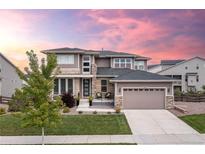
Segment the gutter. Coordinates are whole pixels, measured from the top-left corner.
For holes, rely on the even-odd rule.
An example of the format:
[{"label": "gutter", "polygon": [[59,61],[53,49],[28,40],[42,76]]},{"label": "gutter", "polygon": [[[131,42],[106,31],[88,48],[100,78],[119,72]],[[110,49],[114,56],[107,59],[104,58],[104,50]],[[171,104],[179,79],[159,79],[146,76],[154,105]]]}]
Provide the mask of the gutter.
[{"label": "gutter", "polygon": [[173,82],[178,81],[180,80],[110,80],[110,82]]}]

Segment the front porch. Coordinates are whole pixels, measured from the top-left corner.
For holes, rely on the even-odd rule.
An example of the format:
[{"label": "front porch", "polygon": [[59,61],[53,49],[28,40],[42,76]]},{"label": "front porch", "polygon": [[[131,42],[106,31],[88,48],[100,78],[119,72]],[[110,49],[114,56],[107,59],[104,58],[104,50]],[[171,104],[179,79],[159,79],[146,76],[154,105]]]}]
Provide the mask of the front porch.
[{"label": "front porch", "polygon": [[99,112],[115,112],[114,107],[114,100],[112,99],[93,99],[93,101],[92,106],[89,106],[89,102],[88,99],[81,99],[79,105],[76,110],[76,111],[80,112],[78,111],[87,112],[96,112],[94,111]]}]

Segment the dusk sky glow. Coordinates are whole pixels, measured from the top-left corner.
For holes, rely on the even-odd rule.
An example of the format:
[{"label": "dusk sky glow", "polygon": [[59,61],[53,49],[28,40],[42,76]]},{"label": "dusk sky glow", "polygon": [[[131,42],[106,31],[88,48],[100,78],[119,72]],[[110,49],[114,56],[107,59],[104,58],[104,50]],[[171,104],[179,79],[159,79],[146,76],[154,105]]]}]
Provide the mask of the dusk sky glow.
[{"label": "dusk sky glow", "polygon": [[183,59],[190,58],[194,56],[200,56],[205,58],[205,10],[0,10],[0,51],[21,69],[27,64],[25,52],[32,49],[39,53],[40,57],[44,56],[38,52],[45,49],[67,47],[74,47],[88,49],[95,49],[99,50],[102,48],[110,50],[133,53],[152,58],[149,63],[157,63],[162,59]]}]

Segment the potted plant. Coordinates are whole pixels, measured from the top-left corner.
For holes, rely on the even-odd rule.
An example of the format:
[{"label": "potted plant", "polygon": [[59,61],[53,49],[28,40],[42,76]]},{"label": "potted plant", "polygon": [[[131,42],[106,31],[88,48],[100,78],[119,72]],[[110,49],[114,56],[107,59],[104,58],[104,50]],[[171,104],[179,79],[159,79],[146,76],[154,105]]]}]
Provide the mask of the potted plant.
[{"label": "potted plant", "polygon": [[91,96],[89,96],[89,106],[92,106],[93,97]]}]

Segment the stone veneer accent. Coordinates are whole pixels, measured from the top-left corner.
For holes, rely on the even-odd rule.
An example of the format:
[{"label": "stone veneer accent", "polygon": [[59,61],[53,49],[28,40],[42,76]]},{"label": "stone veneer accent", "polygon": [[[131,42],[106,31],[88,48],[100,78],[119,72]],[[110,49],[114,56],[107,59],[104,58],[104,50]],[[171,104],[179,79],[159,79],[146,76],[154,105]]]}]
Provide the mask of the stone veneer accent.
[{"label": "stone veneer accent", "polygon": [[119,107],[122,108],[122,96],[118,95],[116,95],[114,100],[115,102],[115,107]]},{"label": "stone veneer accent", "polygon": [[[174,106],[174,97],[172,96],[166,96],[165,109],[172,109]],[[120,95],[116,95],[115,98],[115,107],[119,107],[122,108],[122,96]]]},{"label": "stone veneer accent", "polygon": [[93,76],[92,80],[92,84],[91,89],[92,87],[92,96],[95,97],[97,90],[97,86],[96,88],[97,82],[96,76],[97,72],[97,65],[93,63],[91,66],[91,73]]},{"label": "stone veneer accent", "polygon": [[165,109],[172,109],[174,106],[174,96],[166,96]]}]

